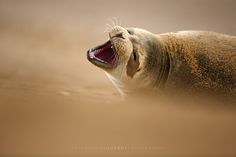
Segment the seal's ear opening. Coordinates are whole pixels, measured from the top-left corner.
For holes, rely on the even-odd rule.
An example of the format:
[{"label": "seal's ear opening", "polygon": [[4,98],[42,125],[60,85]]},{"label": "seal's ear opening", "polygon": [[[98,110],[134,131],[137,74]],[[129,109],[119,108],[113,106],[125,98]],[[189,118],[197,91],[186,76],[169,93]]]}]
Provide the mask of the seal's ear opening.
[{"label": "seal's ear opening", "polygon": [[127,75],[132,78],[137,71],[139,71],[139,67],[140,63],[139,60],[139,56],[138,52],[134,50],[131,55],[128,62],[127,67]]}]

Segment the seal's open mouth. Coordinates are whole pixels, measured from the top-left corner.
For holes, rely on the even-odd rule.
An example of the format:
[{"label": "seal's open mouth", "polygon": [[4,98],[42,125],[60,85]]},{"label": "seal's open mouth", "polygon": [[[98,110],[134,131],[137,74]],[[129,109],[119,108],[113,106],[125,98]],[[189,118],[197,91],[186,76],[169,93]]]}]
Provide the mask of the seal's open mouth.
[{"label": "seal's open mouth", "polygon": [[112,68],[113,67],[116,65],[116,54],[113,49],[113,47],[110,40],[105,43],[89,50],[88,49],[87,56],[88,60],[92,63],[100,67]]}]

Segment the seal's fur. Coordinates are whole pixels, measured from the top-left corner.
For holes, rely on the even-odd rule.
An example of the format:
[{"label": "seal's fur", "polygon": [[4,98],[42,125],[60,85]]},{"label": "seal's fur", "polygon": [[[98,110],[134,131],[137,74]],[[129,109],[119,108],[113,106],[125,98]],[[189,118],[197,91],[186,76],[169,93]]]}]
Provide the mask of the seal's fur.
[{"label": "seal's fur", "polygon": [[148,89],[152,88],[163,89],[182,89],[186,91],[200,91],[215,92],[231,94],[236,94],[236,37],[212,32],[196,31],[185,31],[156,35],[145,30],[136,28],[125,29],[125,28],[116,25],[109,34],[114,50],[117,54],[118,58],[118,64],[113,68],[109,69],[103,68],[105,70],[116,85],[118,87],[126,91],[130,91],[140,89]]}]

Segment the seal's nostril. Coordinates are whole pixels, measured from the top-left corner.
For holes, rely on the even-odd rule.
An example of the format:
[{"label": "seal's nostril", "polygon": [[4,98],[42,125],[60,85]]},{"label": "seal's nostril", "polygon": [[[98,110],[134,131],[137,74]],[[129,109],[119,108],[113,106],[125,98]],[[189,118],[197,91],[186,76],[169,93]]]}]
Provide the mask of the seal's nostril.
[{"label": "seal's nostril", "polygon": [[125,39],[123,35],[123,33],[119,33],[114,36],[120,38]]}]

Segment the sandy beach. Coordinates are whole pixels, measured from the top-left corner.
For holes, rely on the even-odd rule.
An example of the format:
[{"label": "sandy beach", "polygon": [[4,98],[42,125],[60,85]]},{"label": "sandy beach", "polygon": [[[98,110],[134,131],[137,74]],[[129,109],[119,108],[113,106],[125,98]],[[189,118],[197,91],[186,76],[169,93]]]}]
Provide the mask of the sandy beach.
[{"label": "sandy beach", "polygon": [[166,104],[156,99],[142,98],[135,99],[135,97],[123,100],[106,76],[104,72],[87,61],[86,53],[88,49],[104,42],[108,39],[108,35],[104,32],[107,28],[106,24],[118,23],[126,27],[140,27],[156,33],[172,32],[182,30],[208,30],[232,35],[236,35],[235,25],[236,21],[236,3],[232,0],[221,1],[207,0],[176,1],[172,0],[162,1],[149,0],[133,1],[78,0],[60,1],[48,0],[37,1],[21,0],[23,1],[4,0],[0,2],[0,157],[65,156],[143,156],[219,156],[236,156],[236,107],[220,105],[194,105]]}]

